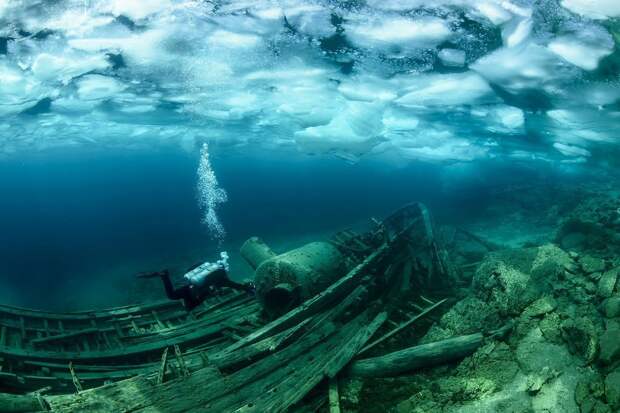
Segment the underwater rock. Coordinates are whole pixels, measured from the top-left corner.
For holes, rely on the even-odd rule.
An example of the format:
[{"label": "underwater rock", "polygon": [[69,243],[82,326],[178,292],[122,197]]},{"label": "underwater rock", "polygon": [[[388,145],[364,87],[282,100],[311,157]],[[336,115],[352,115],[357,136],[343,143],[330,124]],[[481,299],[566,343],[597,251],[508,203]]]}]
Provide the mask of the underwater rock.
[{"label": "underwater rock", "polygon": [[620,323],[610,320],[607,324],[606,330],[601,334],[599,342],[600,342],[600,354],[599,358],[604,364],[609,364],[616,360],[620,355]]},{"label": "underwater rock", "polygon": [[577,368],[578,362],[568,351],[566,347],[548,342],[538,328],[534,328],[517,344],[516,355],[521,370],[530,375],[538,375],[545,369],[550,372],[548,381],[532,398],[532,411],[565,412],[580,412],[573,396],[580,373]]},{"label": "underwater rock", "polygon": [[584,358],[588,364],[595,360],[598,353],[599,343],[598,334],[596,328],[591,320],[585,317],[581,317],[575,320],[571,319],[564,321],[561,325],[562,336],[572,354],[576,354]]},{"label": "underwater rock", "polygon": [[546,340],[553,343],[558,344],[562,343],[562,337],[560,328],[561,320],[559,315],[554,312],[546,315],[539,323],[539,327],[542,333]]},{"label": "underwater rock", "polygon": [[618,211],[620,200],[608,194],[599,195],[586,197],[559,226],[556,232],[555,240],[562,248],[591,251],[616,251],[620,245],[620,238],[617,233],[620,223]]},{"label": "underwater rock", "polygon": [[605,268],[605,261],[602,259],[588,255],[585,255],[578,260],[583,270],[586,274],[603,271]]},{"label": "underwater rock", "polygon": [[620,271],[620,267],[618,267],[603,273],[598,283],[598,290],[597,288],[598,295],[604,298],[608,298],[612,296],[617,281],[618,275]]},{"label": "underwater rock", "polygon": [[609,373],[605,379],[605,393],[607,401],[614,409],[620,409],[620,368],[616,368],[615,370]]},{"label": "underwater rock", "polygon": [[549,244],[539,247],[499,251],[488,255],[478,268],[474,276],[472,285],[479,298],[497,307],[502,315],[519,315],[525,307],[541,296],[550,293],[557,284],[558,277],[564,274],[565,269],[575,265],[573,261],[566,252],[554,245]]},{"label": "underwater rock", "polygon": [[537,373],[541,368],[546,367],[556,370],[561,370],[565,367],[572,364],[573,358],[565,347],[547,341],[542,334],[539,328],[532,328],[525,338],[518,343],[516,350],[516,356],[520,366],[523,371],[529,373]]},{"label": "underwater rock", "polygon": [[541,376],[535,375],[537,376],[530,376],[528,377],[527,386],[527,390],[529,394],[533,395],[539,392],[542,387],[545,383],[545,379]]},{"label": "underwater rock", "polygon": [[574,399],[579,406],[582,413],[611,413],[611,410],[609,406],[603,402],[605,391],[604,383],[602,378],[594,369],[583,373],[575,389]]},{"label": "underwater rock", "polygon": [[521,309],[531,302],[536,296],[527,290],[527,287],[530,282],[530,275],[507,265],[501,261],[485,261],[478,269],[473,279],[473,286],[477,293],[482,296],[484,300],[496,305],[499,309],[502,315],[515,315],[519,313]]},{"label": "underwater rock", "polygon": [[559,240],[560,246],[564,249],[582,249],[584,244],[586,243],[587,239],[586,235],[581,232],[571,232],[562,236]]},{"label": "underwater rock", "polygon": [[451,338],[457,336],[498,328],[502,326],[502,319],[495,308],[477,298],[472,296],[468,296],[454,305],[443,315],[438,323],[432,326],[424,337],[420,340],[420,344],[428,343]]},{"label": "underwater rock", "polygon": [[614,296],[609,298],[603,301],[602,307],[603,311],[608,318],[620,317],[620,296]]},{"label": "underwater rock", "polygon": [[535,301],[524,310],[523,315],[529,317],[535,317],[543,315],[548,313],[552,311],[557,307],[557,303],[555,299],[551,296],[545,296]]},{"label": "underwater rock", "polygon": [[529,375],[527,379],[527,390],[529,394],[533,395],[539,392],[546,383],[555,378],[560,374],[558,371],[553,371],[547,367],[541,369],[540,373],[536,374]]}]

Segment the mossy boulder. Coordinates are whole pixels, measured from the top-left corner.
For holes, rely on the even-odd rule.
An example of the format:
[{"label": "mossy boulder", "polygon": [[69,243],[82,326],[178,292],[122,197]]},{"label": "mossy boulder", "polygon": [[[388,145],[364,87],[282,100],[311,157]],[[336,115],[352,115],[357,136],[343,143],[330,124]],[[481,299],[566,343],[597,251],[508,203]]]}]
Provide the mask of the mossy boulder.
[{"label": "mossy boulder", "polygon": [[605,381],[605,394],[608,404],[617,411],[620,410],[620,368],[617,368],[606,376]]},{"label": "mossy boulder", "polygon": [[605,331],[601,335],[599,340],[600,342],[600,354],[599,359],[605,364],[610,364],[620,358],[620,323],[610,320],[607,324]]},{"label": "mossy boulder", "polygon": [[602,309],[606,317],[610,318],[619,317],[620,315],[620,296],[616,295],[605,300],[602,305]]},{"label": "mossy boulder", "polygon": [[548,244],[540,247],[509,250],[489,254],[481,264],[474,277],[472,286],[479,298],[497,307],[501,314],[506,316],[520,314],[524,308],[542,296],[551,294],[560,276],[563,276],[567,268],[571,268],[575,266],[573,259],[563,250],[552,244]]}]

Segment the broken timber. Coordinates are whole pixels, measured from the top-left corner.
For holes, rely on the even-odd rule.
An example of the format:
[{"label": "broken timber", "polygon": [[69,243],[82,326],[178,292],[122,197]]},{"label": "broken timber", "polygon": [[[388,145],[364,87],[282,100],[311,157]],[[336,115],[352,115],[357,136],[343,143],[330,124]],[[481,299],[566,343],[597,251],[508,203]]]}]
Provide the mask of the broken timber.
[{"label": "broken timber", "polygon": [[[222,348],[234,342],[224,333],[232,328],[257,328],[259,306],[246,294],[224,290],[222,300],[210,299],[201,307],[188,314],[178,302],[168,301],[145,305],[128,306],[106,310],[69,313],[55,313],[17,308],[8,306],[0,306],[0,357],[3,361],[0,373],[0,388],[14,392],[30,392],[49,386],[52,393],[71,393],[74,389],[77,376],[83,389],[101,386],[107,382],[121,380],[141,374],[150,374],[158,369],[165,348],[178,346],[183,364],[182,371],[199,369],[204,364],[200,353],[208,349]],[[73,369],[66,369],[70,362]]]},{"label": "broken timber", "polygon": [[408,348],[378,357],[354,361],[348,368],[348,375],[355,377],[388,377],[422,368],[448,363],[465,357],[471,354],[481,346],[487,337],[503,336],[512,326],[508,325],[489,334],[478,333],[461,336]]},{"label": "broken timber", "polygon": [[[358,354],[394,336],[443,303],[423,299],[432,306],[425,309],[413,304],[421,313],[416,316],[403,312],[409,319],[371,343],[367,344],[386,322],[401,296],[398,292],[420,284],[420,275],[427,281],[443,267],[435,245],[427,243],[432,234],[427,210],[418,203],[402,209],[409,214],[402,220],[394,218],[375,232],[363,236],[347,231],[336,240],[344,255],[357,265],[327,288],[287,313],[265,325],[260,322],[258,304],[246,295],[231,293],[188,314],[175,303],[131,307],[86,314],[41,316],[21,309],[0,312],[0,324],[7,327],[0,338],[7,345],[0,347],[0,356],[8,357],[11,368],[0,380],[11,379],[16,387],[51,385],[59,393],[69,393],[58,384],[78,376],[85,389],[77,394],[47,396],[45,401],[54,412],[267,412],[283,412],[299,405],[306,395],[321,382],[331,383],[331,410],[337,411],[335,388],[336,377]],[[424,229],[426,236],[417,238],[412,225]],[[65,366],[71,360],[76,374],[68,374]],[[174,350],[176,364],[168,361],[168,350]],[[414,249],[420,245],[431,245],[431,249]],[[426,260],[418,259],[431,251]]]},{"label": "broken timber", "polygon": [[[189,376],[158,384],[153,380],[143,376],[82,392],[78,395],[53,397],[48,400],[54,412],[90,411],[175,412],[282,412],[301,400],[307,393],[326,378],[334,378],[355,356],[387,319],[388,314],[383,310],[382,294],[374,292],[370,286],[386,275],[389,260],[396,252],[402,240],[400,236],[395,236],[369,255],[346,275],[323,292],[306,301],[302,305],[209,357],[211,365],[193,372]],[[236,366],[228,371],[227,366]],[[238,357],[241,352],[245,358]],[[108,404],[102,409],[102,403]]]}]

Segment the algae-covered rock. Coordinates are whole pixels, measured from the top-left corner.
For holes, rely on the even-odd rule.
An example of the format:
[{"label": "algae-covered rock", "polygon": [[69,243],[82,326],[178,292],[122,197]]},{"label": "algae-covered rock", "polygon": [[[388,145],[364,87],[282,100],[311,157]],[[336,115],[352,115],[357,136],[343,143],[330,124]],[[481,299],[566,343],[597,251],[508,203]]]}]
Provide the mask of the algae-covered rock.
[{"label": "algae-covered rock", "polygon": [[598,353],[599,345],[598,332],[592,321],[584,316],[576,319],[571,319],[564,321],[561,325],[562,335],[568,348],[572,353],[584,358],[586,362],[590,363],[594,361]]},{"label": "algae-covered rock", "polygon": [[611,407],[600,400],[589,398],[583,402],[580,409],[581,413],[613,413]]},{"label": "algae-covered rock", "polygon": [[469,296],[458,302],[448,311],[442,316],[439,322],[430,329],[420,342],[420,344],[446,339],[456,336],[491,330],[501,327],[503,323],[496,309],[491,306],[487,303],[473,296]]},{"label": "algae-covered rock", "polygon": [[591,369],[584,372],[579,379],[579,380],[575,389],[574,399],[579,406],[582,413],[611,413],[611,408],[604,402],[605,398],[605,390],[603,378],[601,376],[596,370]]},{"label": "algae-covered rock", "polygon": [[474,375],[493,382],[499,388],[511,382],[519,372],[519,366],[516,360],[515,354],[507,344],[500,342],[490,342],[481,347],[471,356],[463,360],[459,365],[457,369],[457,374],[461,377],[466,378]]},{"label": "algae-covered rock", "polygon": [[502,315],[517,315],[528,305],[545,294],[550,294],[557,282],[559,275],[564,274],[565,269],[574,266],[574,262],[567,253],[556,246],[549,244],[540,247],[508,250],[490,254],[479,267],[473,279],[473,286],[478,296],[483,300],[497,307]]},{"label": "algae-covered rock", "polygon": [[620,317],[620,296],[614,296],[609,298],[608,298],[603,302],[602,307],[604,314],[609,318]]},{"label": "algae-covered rock", "polygon": [[539,323],[538,326],[546,340],[553,343],[558,344],[562,344],[562,336],[560,326],[562,321],[559,315],[556,312],[547,314]]},{"label": "algae-covered rock", "polygon": [[477,293],[486,301],[491,303],[499,309],[502,315],[518,314],[530,302],[534,299],[531,293],[526,292],[528,284],[530,280],[530,275],[508,265],[502,261],[486,261],[480,266],[473,279],[473,286]]},{"label": "algae-covered rock", "polygon": [[585,255],[580,258],[579,262],[583,270],[587,274],[604,271],[605,267],[605,262],[603,259],[589,255]]},{"label": "algae-covered rock", "polygon": [[603,273],[598,283],[598,287],[597,291],[598,295],[604,298],[611,297],[614,291],[618,276],[620,272],[620,267],[618,267]]},{"label": "algae-covered rock", "polygon": [[620,323],[610,320],[607,324],[605,331],[601,335],[599,340],[600,344],[600,354],[599,358],[602,362],[607,364],[611,363],[620,357]]},{"label": "algae-covered rock", "polygon": [[555,299],[551,296],[547,295],[535,301],[531,304],[524,310],[523,315],[529,317],[535,317],[543,315],[553,311],[557,307],[557,303]]},{"label": "algae-covered rock", "polygon": [[620,409],[620,368],[617,368],[606,376],[605,381],[605,393],[607,401],[610,406],[615,409]]}]

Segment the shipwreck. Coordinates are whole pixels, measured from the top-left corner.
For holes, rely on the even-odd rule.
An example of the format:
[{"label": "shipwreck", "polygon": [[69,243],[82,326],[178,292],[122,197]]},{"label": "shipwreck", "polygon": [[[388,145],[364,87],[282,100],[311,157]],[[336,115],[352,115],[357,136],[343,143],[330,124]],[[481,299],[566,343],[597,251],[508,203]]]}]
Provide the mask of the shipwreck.
[{"label": "shipwreck", "polygon": [[338,377],[385,377],[464,357],[479,347],[489,333],[474,334],[416,346],[411,327],[438,316],[448,299],[454,272],[447,253],[436,236],[429,210],[419,202],[403,207],[381,221],[373,219],[367,231],[340,231],[329,240],[316,242],[278,254],[256,237],[247,240],[240,252],[255,270],[256,296],[225,290],[189,313],[177,302],[166,301],[96,311],[56,313],[0,306],[0,412],[276,412],[311,412],[326,408],[339,413]]}]

